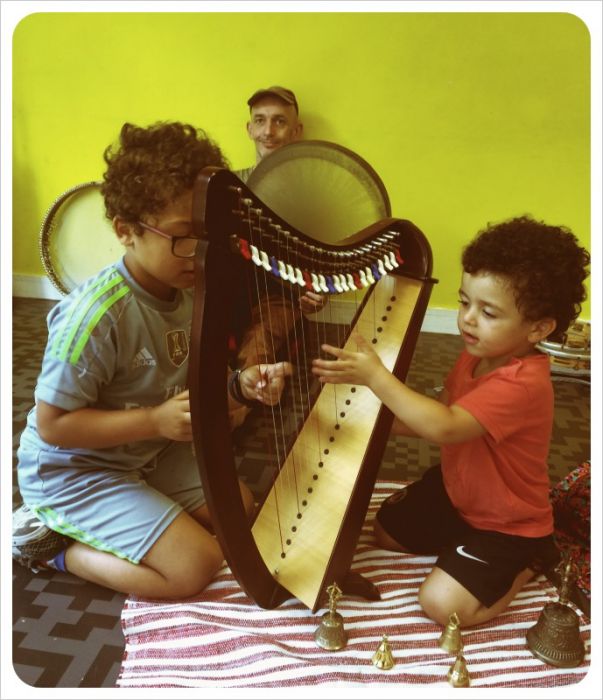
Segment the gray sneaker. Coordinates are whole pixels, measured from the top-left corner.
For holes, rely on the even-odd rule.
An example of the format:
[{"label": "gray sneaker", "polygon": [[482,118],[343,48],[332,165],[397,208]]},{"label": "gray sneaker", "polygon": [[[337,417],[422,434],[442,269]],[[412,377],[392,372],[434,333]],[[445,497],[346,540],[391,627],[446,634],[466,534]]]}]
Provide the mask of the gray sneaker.
[{"label": "gray sneaker", "polygon": [[52,530],[39,520],[27,505],[23,504],[12,513],[12,554],[15,561],[35,572],[39,570],[44,562],[52,559],[58,554],[69,546],[72,540]]}]

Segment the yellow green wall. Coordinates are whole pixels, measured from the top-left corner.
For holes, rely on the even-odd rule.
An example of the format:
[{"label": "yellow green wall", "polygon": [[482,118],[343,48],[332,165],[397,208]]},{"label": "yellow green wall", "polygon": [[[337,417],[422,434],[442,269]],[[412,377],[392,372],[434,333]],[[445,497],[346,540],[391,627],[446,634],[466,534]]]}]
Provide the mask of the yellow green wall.
[{"label": "yellow green wall", "polygon": [[[432,295],[431,307],[455,308],[461,247],[486,223],[525,213],[570,227],[590,249],[589,31],[578,17],[565,13],[405,13],[148,13],[34,13],[22,19],[13,35],[14,160],[13,273],[21,275],[43,275],[36,239],[44,213],[58,194],[77,183],[102,177],[102,151],[114,139],[125,120],[144,125],[159,120],[185,120],[205,129],[219,143],[235,169],[252,163],[254,152],[244,130],[247,97],[258,87],[282,83],[297,92],[307,137],[335,141],[359,153],[376,169],[388,189],[394,216],[410,219],[426,233],[434,251],[434,273],[440,280]],[[588,302],[581,316],[591,317]]]}]

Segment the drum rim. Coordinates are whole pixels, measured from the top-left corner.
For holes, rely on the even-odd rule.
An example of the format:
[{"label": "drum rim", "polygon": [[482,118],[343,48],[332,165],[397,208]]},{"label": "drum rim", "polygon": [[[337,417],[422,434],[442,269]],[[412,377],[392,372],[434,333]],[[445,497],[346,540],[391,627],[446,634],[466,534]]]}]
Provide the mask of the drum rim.
[{"label": "drum rim", "polygon": [[52,203],[48,208],[43,218],[38,237],[38,244],[40,257],[47,276],[55,288],[63,295],[67,295],[69,291],[57,274],[55,270],[49,254],[49,247],[51,228],[54,217],[61,206],[70,198],[75,194],[85,189],[94,188],[100,189],[103,183],[98,180],[92,180],[75,185],[61,193]]},{"label": "drum rim", "polygon": [[252,171],[246,185],[253,191],[255,185],[259,184],[264,176],[283,162],[307,155],[305,151],[317,150],[334,151],[342,154],[359,165],[376,187],[380,195],[385,209],[384,218],[391,217],[391,203],[384,183],[374,168],[359,154],[344,146],[327,140],[301,140],[283,146],[261,160]]}]

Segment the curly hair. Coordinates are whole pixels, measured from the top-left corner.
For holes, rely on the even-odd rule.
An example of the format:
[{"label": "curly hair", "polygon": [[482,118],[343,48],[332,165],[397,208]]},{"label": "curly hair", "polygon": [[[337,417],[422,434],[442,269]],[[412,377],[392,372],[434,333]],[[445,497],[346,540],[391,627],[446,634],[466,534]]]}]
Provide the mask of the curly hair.
[{"label": "curly hair", "polygon": [[560,226],[552,226],[523,215],[497,224],[491,224],[477,234],[474,240],[464,248],[462,256],[463,271],[473,275],[484,272],[500,275],[509,280],[514,292],[518,309],[526,320],[535,321],[544,318],[554,318],[557,326],[550,338],[561,340],[568,327],[581,311],[581,302],[586,299],[586,291],[583,283],[589,273],[586,269],[590,262],[590,256],[586,249],[581,247],[575,235],[567,228]]},{"label": "curly hair", "polygon": [[111,145],[104,151],[104,159],[107,165],[101,190],[105,201],[106,216],[111,220],[116,216],[122,217],[125,221],[134,223],[146,215],[158,213],[184,192],[191,188],[199,171],[206,166],[229,167],[219,147],[203,131],[190,125],[177,122],[158,122],[144,129],[126,122],[122,127],[117,148]]}]

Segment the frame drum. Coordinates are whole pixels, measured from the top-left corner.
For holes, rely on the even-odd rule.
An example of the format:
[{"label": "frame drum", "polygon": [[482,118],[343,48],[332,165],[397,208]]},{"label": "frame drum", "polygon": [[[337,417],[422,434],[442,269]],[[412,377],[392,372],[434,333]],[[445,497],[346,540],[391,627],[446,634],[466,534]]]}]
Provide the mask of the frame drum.
[{"label": "frame drum", "polygon": [[98,181],[91,181],[74,186],[59,196],[50,207],[44,218],[39,237],[39,244],[42,261],[47,275],[54,286],[63,294],[67,294],[80,284],[123,255],[124,250],[105,214],[104,204],[100,189],[102,183]]},{"label": "frame drum", "polygon": [[356,153],[340,145],[328,141],[304,140],[283,146],[261,160],[250,175],[247,184],[250,190],[274,212],[298,230],[319,241],[334,244],[380,220],[391,216],[390,202],[385,186],[374,169]]}]

